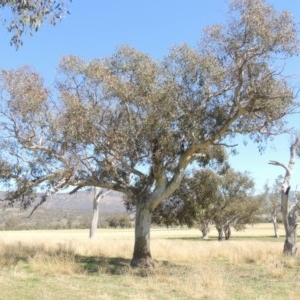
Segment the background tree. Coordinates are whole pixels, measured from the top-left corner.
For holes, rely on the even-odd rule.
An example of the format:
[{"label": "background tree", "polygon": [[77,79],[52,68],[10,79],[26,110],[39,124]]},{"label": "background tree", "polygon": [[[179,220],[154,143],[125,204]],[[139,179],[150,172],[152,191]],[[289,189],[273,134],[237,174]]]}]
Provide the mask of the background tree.
[{"label": "background tree", "polygon": [[280,189],[281,195],[281,209],[283,220],[285,232],[284,254],[295,256],[297,252],[297,222],[298,214],[300,207],[297,201],[290,205],[289,198],[290,186],[290,182],[296,160],[297,155],[297,151],[299,152],[300,139],[300,135],[298,135],[295,140],[290,147],[290,157],[288,165],[282,163],[277,161],[270,161],[269,163],[276,166],[279,166],[285,169],[285,175],[282,182]]},{"label": "background tree", "polygon": [[91,239],[95,238],[98,225],[99,215],[99,208],[101,199],[102,199],[108,194],[109,194],[111,190],[105,191],[98,187],[96,187],[94,191],[93,204],[93,214],[90,228],[90,232],[89,236]]},{"label": "background tree", "polygon": [[185,178],[180,188],[168,199],[163,202],[155,211],[152,219],[157,223],[169,225],[173,224],[178,225],[197,226],[202,232],[203,238],[207,238],[208,230],[207,225],[215,224],[219,234],[219,240],[222,240],[225,232],[225,239],[230,239],[231,226],[240,231],[245,225],[251,223],[260,208],[260,200],[252,196],[254,182],[248,175],[228,169],[223,174],[219,174],[208,168],[197,171],[192,177]]},{"label": "background tree", "polygon": [[135,241],[132,266],[151,265],[150,238],[151,213],[164,200],[171,196],[180,185],[188,166],[211,151],[217,145],[226,145],[229,139],[238,134],[249,134],[256,142],[263,142],[262,137],[282,132],[283,118],[295,105],[293,93],[280,73],[284,69],[273,61],[278,57],[282,60],[298,52],[296,27],[291,16],[286,12],[278,13],[263,1],[243,0],[232,2],[228,24],[209,27],[204,32],[198,48],[194,49],[185,45],[174,47],[162,61],[153,60],[148,56],[129,47],[121,47],[112,56],[87,62],[75,56],[64,57],[60,64],[60,74],[54,92],[44,86],[41,76],[26,67],[17,70],[3,71],[1,75],[1,159],[10,163],[11,192],[6,197],[12,201],[19,199],[24,205],[31,201],[31,194],[43,188],[52,192],[72,185],[75,191],[87,186],[98,187],[120,191],[135,202]]},{"label": "background tree", "polygon": [[210,226],[213,221],[213,208],[216,204],[217,198],[218,177],[216,173],[210,169],[206,168],[197,172],[191,177],[184,178],[180,188],[177,189],[173,195],[164,201],[157,207],[153,213],[153,222],[160,225],[162,224],[167,226],[186,225],[189,227],[196,227],[201,230],[203,239],[208,239],[208,235],[210,230]]},{"label": "background tree", "polygon": [[274,237],[277,238],[279,237],[278,226],[278,216],[281,210],[281,200],[280,196],[281,184],[283,180],[283,176],[278,176],[275,181],[271,189],[267,184],[265,187],[264,199],[264,203],[262,209],[263,209],[263,213],[267,213],[270,217],[273,225],[274,233]]},{"label": "background tree", "polygon": [[185,176],[181,185],[174,193],[173,195],[161,203],[153,212],[152,220],[157,224],[163,224],[167,226],[186,225],[189,227],[196,227],[201,230],[203,239],[208,239],[208,234],[210,230],[210,226],[213,221],[213,208],[216,203],[218,196],[218,192],[219,178],[218,174],[226,172],[229,167],[226,153],[224,147],[215,146],[209,154],[197,161],[199,170]]},{"label": "background tree", "polygon": [[47,20],[54,25],[63,18],[66,13],[68,13],[66,6],[66,2],[73,0],[45,0],[41,1],[23,0],[0,0],[0,9],[2,9],[2,20],[8,31],[12,33],[11,44],[17,48],[22,45],[23,41],[23,35],[28,29],[31,36],[34,32],[38,30],[45,20]]},{"label": "background tree", "polygon": [[218,239],[222,240],[225,234],[225,239],[229,239],[231,236],[231,226],[237,230],[241,230],[245,228],[245,225],[253,222],[255,217],[260,209],[260,199],[253,196],[254,183],[247,173],[235,172],[233,170],[229,170],[223,175],[219,177],[218,194],[215,204],[212,209],[212,219],[216,226],[218,233]]}]

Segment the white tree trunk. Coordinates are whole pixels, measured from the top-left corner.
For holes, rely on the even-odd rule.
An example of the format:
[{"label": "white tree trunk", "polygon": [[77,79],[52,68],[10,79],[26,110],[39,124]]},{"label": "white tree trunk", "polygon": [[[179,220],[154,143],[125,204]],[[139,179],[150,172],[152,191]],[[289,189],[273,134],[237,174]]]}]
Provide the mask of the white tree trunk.
[{"label": "white tree trunk", "polygon": [[137,203],[136,206],[135,232],[135,240],[133,257],[131,262],[131,266],[135,267],[139,266],[140,267],[149,267],[154,265],[151,258],[150,245],[150,237],[151,217],[151,213],[150,208],[143,203]]},{"label": "white tree trunk", "polygon": [[294,256],[296,255],[297,249],[297,215],[299,208],[297,203],[293,206],[289,208],[289,200],[290,182],[294,166],[296,161],[297,151],[299,147],[300,143],[300,135],[298,135],[294,143],[290,147],[290,158],[289,162],[287,166],[284,164],[277,161],[270,161],[269,164],[280,166],[284,168],[286,172],[281,188],[281,209],[282,213],[285,232],[285,240],[283,253],[287,255]]},{"label": "white tree trunk", "polygon": [[96,232],[98,225],[99,216],[99,212],[100,200],[111,191],[109,190],[104,193],[101,188],[96,187],[95,190],[93,201],[93,215],[90,229],[90,233],[89,235],[90,239],[94,239],[96,236]]},{"label": "white tree trunk", "polygon": [[195,153],[191,151],[186,151],[181,157],[179,162],[177,172],[169,183],[164,170],[157,169],[160,173],[155,175],[156,179],[156,187],[154,191],[151,195],[145,195],[144,198],[136,202],[135,231],[135,239],[133,257],[131,261],[131,266],[136,267],[150,267],[154,266],[151,256],[150,247],[150,232],[152,212],[161,202],[169,197],[180,185],[185,173],[186,168],[190,161],[191,157]]},{"label": "white tree trunk", "polygon": [[[284,246],[284,251],[283,249],[284,254],[291,256],[295,256],[297,252],[297,210],[298,210],[297,206],[293,206],[288,209],[288,210],[283,207],[283,220],[286,236]],[[285,204],[288,200],[288,198],[289,188],[286,192],[282,192],[282,197]]]},{"label": "white tree trunk", "polygon": [[278,227],[277,217],[274,213],[274,215],[272,215],[272,221],[274,232],[274,236],[275,238],[279,238],[280,237]]},{"label": "white tree trunk", "polygon": [[202,238],[203,240],[207,240],[209,239],[208,235],[210,230],[210,226],[209,221],[205,221],[205,219],[200,225],[200,229],[202,233]]}]

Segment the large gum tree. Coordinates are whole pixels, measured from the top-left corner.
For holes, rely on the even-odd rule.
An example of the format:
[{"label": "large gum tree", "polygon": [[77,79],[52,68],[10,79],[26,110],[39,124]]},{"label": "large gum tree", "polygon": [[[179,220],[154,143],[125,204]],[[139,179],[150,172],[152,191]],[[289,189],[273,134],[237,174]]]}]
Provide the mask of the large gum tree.
[{"label": "large gum tree", "polygon": [[27,67],[3,71],[1,77],[1,163],[4,167],[0,173],[5,181],[11,185],[7,198],[13,202],[16,198],[26,206],[32,199],[32,193],[43,190],[54,192],[65,187],[74,187],[74,191],[91,186],[120,191],[135,202],[135,239],[132,266],[152,266],[150,247],[151,214],[156,207],[179,187],[188,166],[211,150],[216,145],[226,145],[229,138],[239,134],[248,134],[258,142],[262,136],[281,132],[283,124],[282,118],[294,107],[294,94],[281,74],[283,60],[299,52],[295,23],[288,12],[278,12],[261,0],[241,0],[231,2],[228,24],[207,27],[196,49],[183,45],[174,47],[164,59],[157,61],[147,55],[129,47],[122,47],[109,57],[88,62],[74,56],[63,57],[59,67],[59,73],[54,90],[46,89],[40,75]]}]

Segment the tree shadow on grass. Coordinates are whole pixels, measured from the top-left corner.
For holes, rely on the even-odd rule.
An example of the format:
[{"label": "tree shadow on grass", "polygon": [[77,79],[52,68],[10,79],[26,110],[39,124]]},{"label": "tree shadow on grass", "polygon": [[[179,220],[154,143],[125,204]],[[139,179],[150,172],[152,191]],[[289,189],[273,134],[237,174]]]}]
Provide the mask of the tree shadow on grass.
[{"label": "tree shadow on grass", "polygon": [[[284,237],[275,238],[274,236],[232,236],[228,241],[263,241],[278,242],[282,242],[284,241]],[[210,239],[204,239],[197,237],[170,237],[165,239],[174,240],[182,240],[200,242],[209,242],[218,241],[218,239],[216,236],[212,236],[208,238]],[[224,239],[221,241],[227,241],[224,237]]]},{"label": "tree shadow on grass", "polygon": [[75,258],[76,263],[80,264],[85,274],[90,275],[97,275],[101,274],[121,276],[126,275],[142,277],[149,277],[161,272],[168,273],[180,272],[182,266],[171,263],[167,261],[155,261],[155,268],[132,268],[130,265],[130,259],[128,259],[117,257],[111,258],[107,257],[89,256],[83,256],[77,255]]},{"label": "tree shadow on grass", "polygon": [[208,239],[203,239],[200,237],[169,237],[165,239],[172,240],[183,240],[190,241],[201,242],[205,242],[216,241],[217,239],[217,237],[211,237]]},{"label": "tree shadow on grass", "polygon": [[75,258],[76,263],[80,264],[83,269],[87,274],[92,275],[96,275],[100,273],[103,273],[113,275],[119,275],[128,273],[130,270],[130,260],[128,259],[117,257],[113,258],[93,256],[84,256],[76,255]]},{"label": "tree shadow on grass", "polygon": [[277,238],[273,236],[235,236],[237,237],[233,237],[229,240],[242,241],[259,241],[279,242],[283,242],[284,240],[284,236]]},{"label": "tree shadow on grass", "polygon": [[67,265],[70,263],[71,267],[75,263],[79,268],[76,267],[74,272],[83,273],[89,276],[98,275],[115,275],[120,276],[125,275],[143,277],[148,277],[159,273],[170,274],[182,271],[182,266],[166,261],[154,261],[154,267],[148,268],[132,268],[130,264],[130,259],[118,257],[88,256],[79,255],[75,253],[74,249],[61,245],[56,249],[47,249],[42,246],[28,246],[21,243],[10,245],[2,245],[0,253],[0,267],[9,268],[14,268],[20,263],[24,264],[23,267],[25,266],[29,267],[32,262],[39,264],[43,264],[43,261],[46,261],[48,266],[52,264],[56,265],[61,263]]}]

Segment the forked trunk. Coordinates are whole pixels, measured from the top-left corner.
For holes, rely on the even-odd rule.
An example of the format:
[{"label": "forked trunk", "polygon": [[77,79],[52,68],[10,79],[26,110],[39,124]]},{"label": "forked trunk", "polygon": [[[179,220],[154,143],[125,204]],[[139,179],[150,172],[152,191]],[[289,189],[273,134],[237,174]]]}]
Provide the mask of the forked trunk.
[{"label": "forked trunk", "polygon": [[136,208],[135,231],[135,240],[133,257],[131,263],[131,267],[149,267],[153,266],[153,262],[151,258],[150,245],[150,238],[151,216],[151,212],[148,206],[144,205],[146,204],[137,203]]}]

